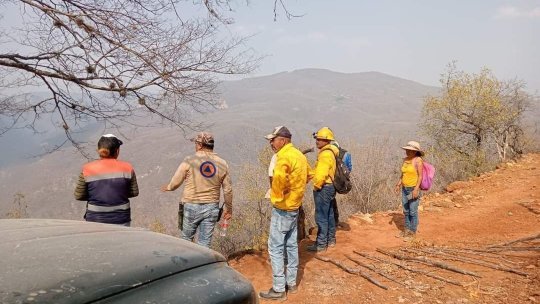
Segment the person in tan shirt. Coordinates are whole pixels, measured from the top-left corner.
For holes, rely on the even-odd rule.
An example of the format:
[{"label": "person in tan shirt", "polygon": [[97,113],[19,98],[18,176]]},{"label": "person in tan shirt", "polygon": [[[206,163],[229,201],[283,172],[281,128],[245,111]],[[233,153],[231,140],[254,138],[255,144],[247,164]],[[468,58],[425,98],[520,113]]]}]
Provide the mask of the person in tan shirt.
[{"label": "person in tan shirt", "polygon": [[213,152],[214,144],[214,138],[212,134],[207,132],[199,132],[196,137],[191,140],[195,143],[195,154],[186,157],[179,166],[174,175],[169,183],[161,187],[162,192],[173,191],[184,184],[184,189],[181,198],[181,205],[183,205],[183,223],[181,229],[181,238],[192,241],[198,228],[199,230],[197,243],[208,248],[211,242],[214,229],[219,216],[219,208],[220,192],[223,188],[224,204],[223,218],[229,220],[232,216],[232,201],[233,197],[231,180],[227,162]]}]

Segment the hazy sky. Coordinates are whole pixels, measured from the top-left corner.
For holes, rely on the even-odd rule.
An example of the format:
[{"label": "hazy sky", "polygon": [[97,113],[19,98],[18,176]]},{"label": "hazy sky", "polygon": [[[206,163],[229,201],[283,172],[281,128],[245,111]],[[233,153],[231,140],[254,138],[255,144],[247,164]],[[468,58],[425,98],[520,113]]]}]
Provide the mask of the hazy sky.
[{"label": "hazy sky", "polygon": [[263,75],[309,67],[323,68],[341,72],[378,71],[431,85],[438,85],[439,78],[449,62],[456,60],[459,68],[469,72],[478,72],[483,66],[491,68],[499,79],[517,78],[526,81],[529,92],[540,91],[540,0],[509,1],[487,0],[482,1],[460,0],[445,1],[425,0],[418,1],[390,0],[367,1],[359,0],[338,1],[320,0],[284,0],[290,12],[305,16],[288,20],[280,9],[277,22],[273,21],[273,0],[251,0],[247,6],[235,6],[235,11],[229,15],[237,20],[230,28],[231,33],[256,34],[249,43],[260,54],[268,55],[255,75]]},{"label": "hazy sky", "polygon": [[[526,81],[528,92],[540,94],[540,0],[454,0],[448,1],[426,0],[283,0],[290,12],[304,16],[287,20],[282,9],[278,9],[278,19],[274,22],[273,9],[274,0],[233,0],[233,11],[225,14],[237,21],[227,29],[233,35],[254,35],[247,44],[260,55],[267,55],[260,67],[252,76],[264,75],[304,68],[322,68],[340,72],[354,72],[377,71],[431,85],[439,85],[440,74],[444,72],[448,63],[457,61],[458,68],[470,73],[477,72],[483,67],[488,67],[501,79],[520,79]],[[15,6],[4,3],[0,27],[14,26],[21,21]],[[187,8],[181,12],[187,15],[205,12],[205,7],[188,5],[194,0],[187,0]]]}]

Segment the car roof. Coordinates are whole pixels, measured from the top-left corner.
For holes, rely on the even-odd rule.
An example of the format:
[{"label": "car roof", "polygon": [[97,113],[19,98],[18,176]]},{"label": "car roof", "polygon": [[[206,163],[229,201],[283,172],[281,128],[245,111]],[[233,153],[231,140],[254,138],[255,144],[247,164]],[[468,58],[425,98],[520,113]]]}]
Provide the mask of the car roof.
[{"label": "car roof", "polygon": [[217,252],[171,236],[152,232],[145,229],[78,221],[42,219],[0,219],[0,262],[0,302],[28,302],[85,303],[117,293],[190,269],[204,265],[225,261],[224,257]]}]

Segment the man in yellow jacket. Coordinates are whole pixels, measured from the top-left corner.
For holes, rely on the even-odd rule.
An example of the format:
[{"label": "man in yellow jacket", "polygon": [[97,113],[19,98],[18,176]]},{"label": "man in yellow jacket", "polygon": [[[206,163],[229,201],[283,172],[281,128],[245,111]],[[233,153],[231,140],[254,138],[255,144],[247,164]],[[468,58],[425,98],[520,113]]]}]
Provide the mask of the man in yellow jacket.
[{"label": "man in yellow jacket", "polygon": [[[276,155],[277,159],[273,172],[270,195],[270,199],[272,206],[272,212],[268,242],[268,249],[271,260],[273,279],[273,284],[269,291],[259,292],[260,297],[266,299],[281,300],[286,299],[286,290],[290,293],[295,293],[297,289],[296,280],[299,261],[297,233],[299,209],[302,203],[306,186],[311,169],[304,154],[292,145],[290,131],[284,126],[275,127],[273,132],[265,137],[269,142]],[[286,272],[284,263],[285,249],[287,258]]]},{"label": "man in yellow jacket", "polygon": [[319,151],[313,175],[314,200],[315,204],[315,219],[318,229],[315,243],[307,247],[308,250],[316,252],[326,250],[328,246],[333,247],[336,243],[336,224],[334,216],[334,208],[332,202],[335,198],[336,192],[333,183],[336,167],[336,163],[335,156],[339,154],[338,148],[330,143],[335,140],[333,132],[327,127],[323,127],[317,132],[312,135],[316,141],[316,145]]}]

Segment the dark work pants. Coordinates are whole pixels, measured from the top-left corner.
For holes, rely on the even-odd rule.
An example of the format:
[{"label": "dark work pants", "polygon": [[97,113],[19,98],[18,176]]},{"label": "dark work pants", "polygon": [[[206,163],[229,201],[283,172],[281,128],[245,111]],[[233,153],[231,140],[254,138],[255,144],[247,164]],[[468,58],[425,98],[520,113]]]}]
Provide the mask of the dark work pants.
[{"label": "dark work pants", "polygon": [[337,202],[336,198],[334,197],[332,201],[332,205],[334,210],[334,217],[336,225],[339,225],[339,214]]}]

